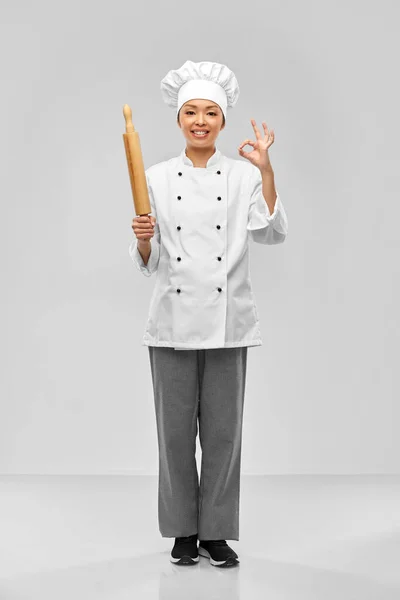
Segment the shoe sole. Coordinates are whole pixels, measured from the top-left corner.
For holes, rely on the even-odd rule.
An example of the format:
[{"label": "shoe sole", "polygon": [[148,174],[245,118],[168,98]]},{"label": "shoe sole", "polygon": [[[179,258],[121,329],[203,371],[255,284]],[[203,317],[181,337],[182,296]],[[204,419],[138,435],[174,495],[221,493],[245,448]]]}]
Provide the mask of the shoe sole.
[{"label": "shoe sole", "polygon": [[179,565],[183,565],[185,566],[197,564],[199,561],[199,556],[195,557],[191,557],[187,555],[178,558],[174,558],[171,554],[170,557],[170,561],[175,564]]},{"label": "shoe sole", "polygon": [[213,559],[207,550],[200,546],[199,547],[198,551],[200,556],[202,556],[209,559],[211,565],[222,568],[226,568],[233,567],[239,565],[240,560],[233,557],[231,557],[224,561],[217,561]]}]

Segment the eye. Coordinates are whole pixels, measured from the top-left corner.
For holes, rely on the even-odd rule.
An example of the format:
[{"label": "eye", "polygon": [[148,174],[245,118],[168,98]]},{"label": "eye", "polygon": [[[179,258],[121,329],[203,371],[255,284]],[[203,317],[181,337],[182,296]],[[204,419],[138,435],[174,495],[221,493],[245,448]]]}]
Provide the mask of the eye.
[{"label": "eye", "polygon": [[[209,114],[213,114],[212,115],[216,116],[216,113],[215,112],[209,111],[208,115]],[[186,114],[189,114],[195,112],[193,111],[186,111]]]}]

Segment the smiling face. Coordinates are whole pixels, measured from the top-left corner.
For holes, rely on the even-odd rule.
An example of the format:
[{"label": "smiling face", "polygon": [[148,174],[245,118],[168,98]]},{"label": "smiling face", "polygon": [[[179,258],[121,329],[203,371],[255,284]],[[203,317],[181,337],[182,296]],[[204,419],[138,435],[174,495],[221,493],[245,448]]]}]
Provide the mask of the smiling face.
[{"label": "smiling face", "polygon": [[[215,103],[209,100],[203,99],[193,99],[185,103],[181,108],[178,115],[178,123],[187,141],[188,148],[199,149],[213,148],[216,139],[225,125],[225,119],[221,108]],[[195,135],[193,131],[207,131],[207,135]]]}]

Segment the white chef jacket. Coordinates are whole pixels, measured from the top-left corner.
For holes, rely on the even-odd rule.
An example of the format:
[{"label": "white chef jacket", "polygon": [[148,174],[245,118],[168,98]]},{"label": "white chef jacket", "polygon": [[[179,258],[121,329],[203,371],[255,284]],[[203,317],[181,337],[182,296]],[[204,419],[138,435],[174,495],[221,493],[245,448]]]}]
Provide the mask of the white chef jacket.
[{"label": "white chef jacket", "polygon": [[278,193],[272,215],[262,194],[262,178],[259,169],[247,161],[227,158],[217,148],[204,169],[195,167],[184,150],[178,156],[151,166],[145,171],[152,211],[156,221],[149,259],[146,266],[137,248],[138,241],[135,235],[129,247],[129,254],[140,272],[147,277],[156,272],[156,279],[143,338],[142,345],[172,347],[178,350],[222,348],[262,345],[258,314],[251,285],[249,265],[249,237],[255,242],[268,245],[281,243],[285,240],[288,228],[287,217]]}]

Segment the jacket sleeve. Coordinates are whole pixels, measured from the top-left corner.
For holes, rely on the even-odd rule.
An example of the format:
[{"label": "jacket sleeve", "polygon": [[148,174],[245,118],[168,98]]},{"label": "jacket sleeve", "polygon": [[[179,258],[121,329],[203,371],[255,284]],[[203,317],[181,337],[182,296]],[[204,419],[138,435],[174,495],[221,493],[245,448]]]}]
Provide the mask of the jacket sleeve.
[{"label": "jacket sleeve", "polygon": [[138,249],[138,240],[135,235],[129,246],[129,253],[132,260],[140,272],[144,275],[148,277],[157,270],[159,262],[161,238],[160,237],[160,231],[157,217],[155,201],[148,175],[146,170],[146,177],[151,208],[151,214],[156,218],[156,222],[154,230],[154,234],[151,240],[151,250],[147,265],[144,262]]},{"label": "jacket sleeve", "polygon": [[288,223],[287,218],[278,190],[273,213],[271,215],[262,193],[262,177],[258,168],[252,167],[250,177],[250,199],[247,229],[253,241],[257,243],[270,245],[281,243],[285,240],[288,230]]}]

